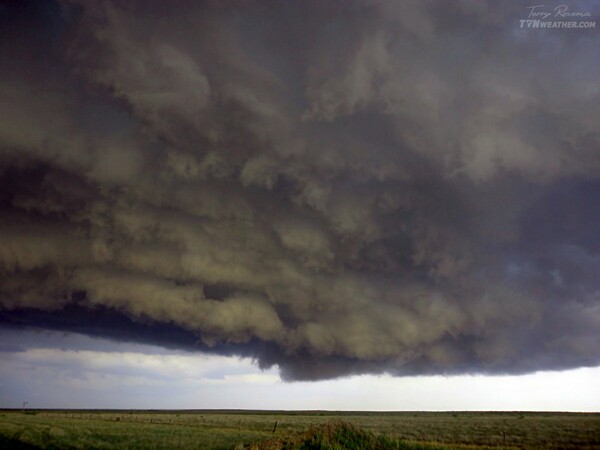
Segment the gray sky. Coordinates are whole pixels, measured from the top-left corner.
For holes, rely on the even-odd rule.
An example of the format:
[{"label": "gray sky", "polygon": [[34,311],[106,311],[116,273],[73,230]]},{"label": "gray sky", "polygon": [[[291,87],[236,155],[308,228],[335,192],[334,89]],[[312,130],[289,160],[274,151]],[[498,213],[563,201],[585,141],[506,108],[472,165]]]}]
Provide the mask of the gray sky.
[{"label": "gray sky", "polygon": [[111,341],[78,335],[49,332],[30,332],[12,333],[4,331],[0,335],[2,339],[0,373],[0,401],[3,407],[20,408],[25,400],[30,408],[115,408],[166,409],[199,408],[270,409],[287,410],[294,409],[435,411],[444,410],[481,410],[600,411],[600,367],[512,376],[469,375],[396,377],[388,375],[361,375],[321,381],[283,382],[275,368],[261,372],[249,358],[203,354],[169,350],[159,347]]},{"label": "gray sky", "polygon": [[[598,2],[567,2],[533,8],[521,1],[195,1],[64,1],[0,2],[0,330],[3,334],[0,400],[8,404],[27,396],[30,386],[51,382],[57,395],[77,383],[98,388],[70,400],[74,406],[109,406],[124,399],[142,407],[134,395],[154,380],[165,390],[216,392],[223,407],[240,405],[235,383],[274,383],[288,392],[348,389],[349,383],[385,387],[453,383],[527,383],[553,371],[546,379],[583,379],[600,365],[600,213],[599,30],[586,27],[600,15]],[[536,28],[540,19],[547,24],[574,23],[581,28]],[[379,409],[366,397],[346,409]],[[446,406],[426,406],[422,409],[469,409],[457,399]],[[564,409],[598,409],[598,403],[584,401]],[[580,398],[599,394],[584,382]],[[61,407],[57,398],[46,397],[38,403]],[[122,371],[136,389],[118,383]],[[488,408],[504,408],[500,398]],[[332,396],[334,408],[347,408]]]}]

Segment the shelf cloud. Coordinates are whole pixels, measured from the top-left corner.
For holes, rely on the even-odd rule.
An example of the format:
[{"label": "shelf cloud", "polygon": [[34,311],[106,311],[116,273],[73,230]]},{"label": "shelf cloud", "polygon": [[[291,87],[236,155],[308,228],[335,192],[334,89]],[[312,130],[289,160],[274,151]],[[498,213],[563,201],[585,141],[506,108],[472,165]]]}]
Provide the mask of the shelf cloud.
[{"label": "shelf cloud", "polygon": [[[519,25],[529,12],[523,2],[427,1],[178,2],[65,0],[58,2],[6,2],[0,5],[0,321],[2,328],[52,329],[203,352],[252,357],[261,368],[277,366],[285,380],[310,380],[364,373],[394,374],[519,373],[600,365],[600,207],[600,92],[599,35],[596,29],[528,30]],[[600,16],[597,3],[580,2],[570,8]]]}]

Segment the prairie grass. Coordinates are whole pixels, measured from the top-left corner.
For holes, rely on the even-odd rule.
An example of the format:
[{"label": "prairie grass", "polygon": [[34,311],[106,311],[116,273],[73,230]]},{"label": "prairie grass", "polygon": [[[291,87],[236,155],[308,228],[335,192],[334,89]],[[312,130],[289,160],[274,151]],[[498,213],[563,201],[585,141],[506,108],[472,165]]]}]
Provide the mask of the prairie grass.
[{"label": "prairie grass", "polygon": [[405,412],[382,413],[366,412],[345,412],[225,411],[68,411],[48,410],[28,411],[2,410],[0,414],[0,448],[89,449],[230,449],[247,447],[250,443],[267,441],[305,432],[313,427],[339,420],[392,446],[380,448],[411,449],[484,449],[488,448],[559,449],[600,449],[600,414],[496,412],[461,412],[453,413]]}]

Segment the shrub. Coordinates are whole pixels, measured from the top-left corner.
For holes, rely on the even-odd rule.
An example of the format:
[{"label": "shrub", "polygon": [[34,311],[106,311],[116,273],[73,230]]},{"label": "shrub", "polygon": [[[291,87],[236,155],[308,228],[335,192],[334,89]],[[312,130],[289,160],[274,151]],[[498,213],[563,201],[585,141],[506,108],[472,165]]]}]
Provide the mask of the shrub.
[{"label": "shrub", "polygon": [[249,449],[254,450],[372,450],[395,450],[399,448],[397,442],[361,429],[350,424],[338,421],[326,423],[322,425],[314,427],[305,432],[284,437],[261,442],[249,445]]}]

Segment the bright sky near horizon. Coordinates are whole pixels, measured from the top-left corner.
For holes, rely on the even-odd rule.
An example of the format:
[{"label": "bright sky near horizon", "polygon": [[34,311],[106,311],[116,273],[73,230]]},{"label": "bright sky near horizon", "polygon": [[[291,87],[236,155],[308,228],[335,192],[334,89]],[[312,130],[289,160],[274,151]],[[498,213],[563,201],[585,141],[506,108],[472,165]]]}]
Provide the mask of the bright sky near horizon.
[{"label": "bright sky near horizon", "polygon": [[600,411],[600,8],[599,1],[579,0],[531,6],[529,0],[179,0],[0,0],[0,406],[107,408],[223,408],[395,410],[545,410]]},{"label": "bright sky near horizon", "polygon": [[[3,353],[0,362],[0,406],[19,409],[26,400],[29,408],[217,409],[320,410],[419,411],[555,411],[588,412],[600,411],[600,367],[551,372],[542,372],[517,376],[486,376],[480,375],[395,377],[388,375],[361,375],[332,380],[301,382],[283,382],[275,368],[263,372],[248,358],[190,353],[143,345],[134,346],[79,336],[69,336],[46,333],[45,347]],[[84,344],[84,350],[71,350],[67,339],[74,339]],[[15,336],[2,335],[4,342],[13,340]]]}]

